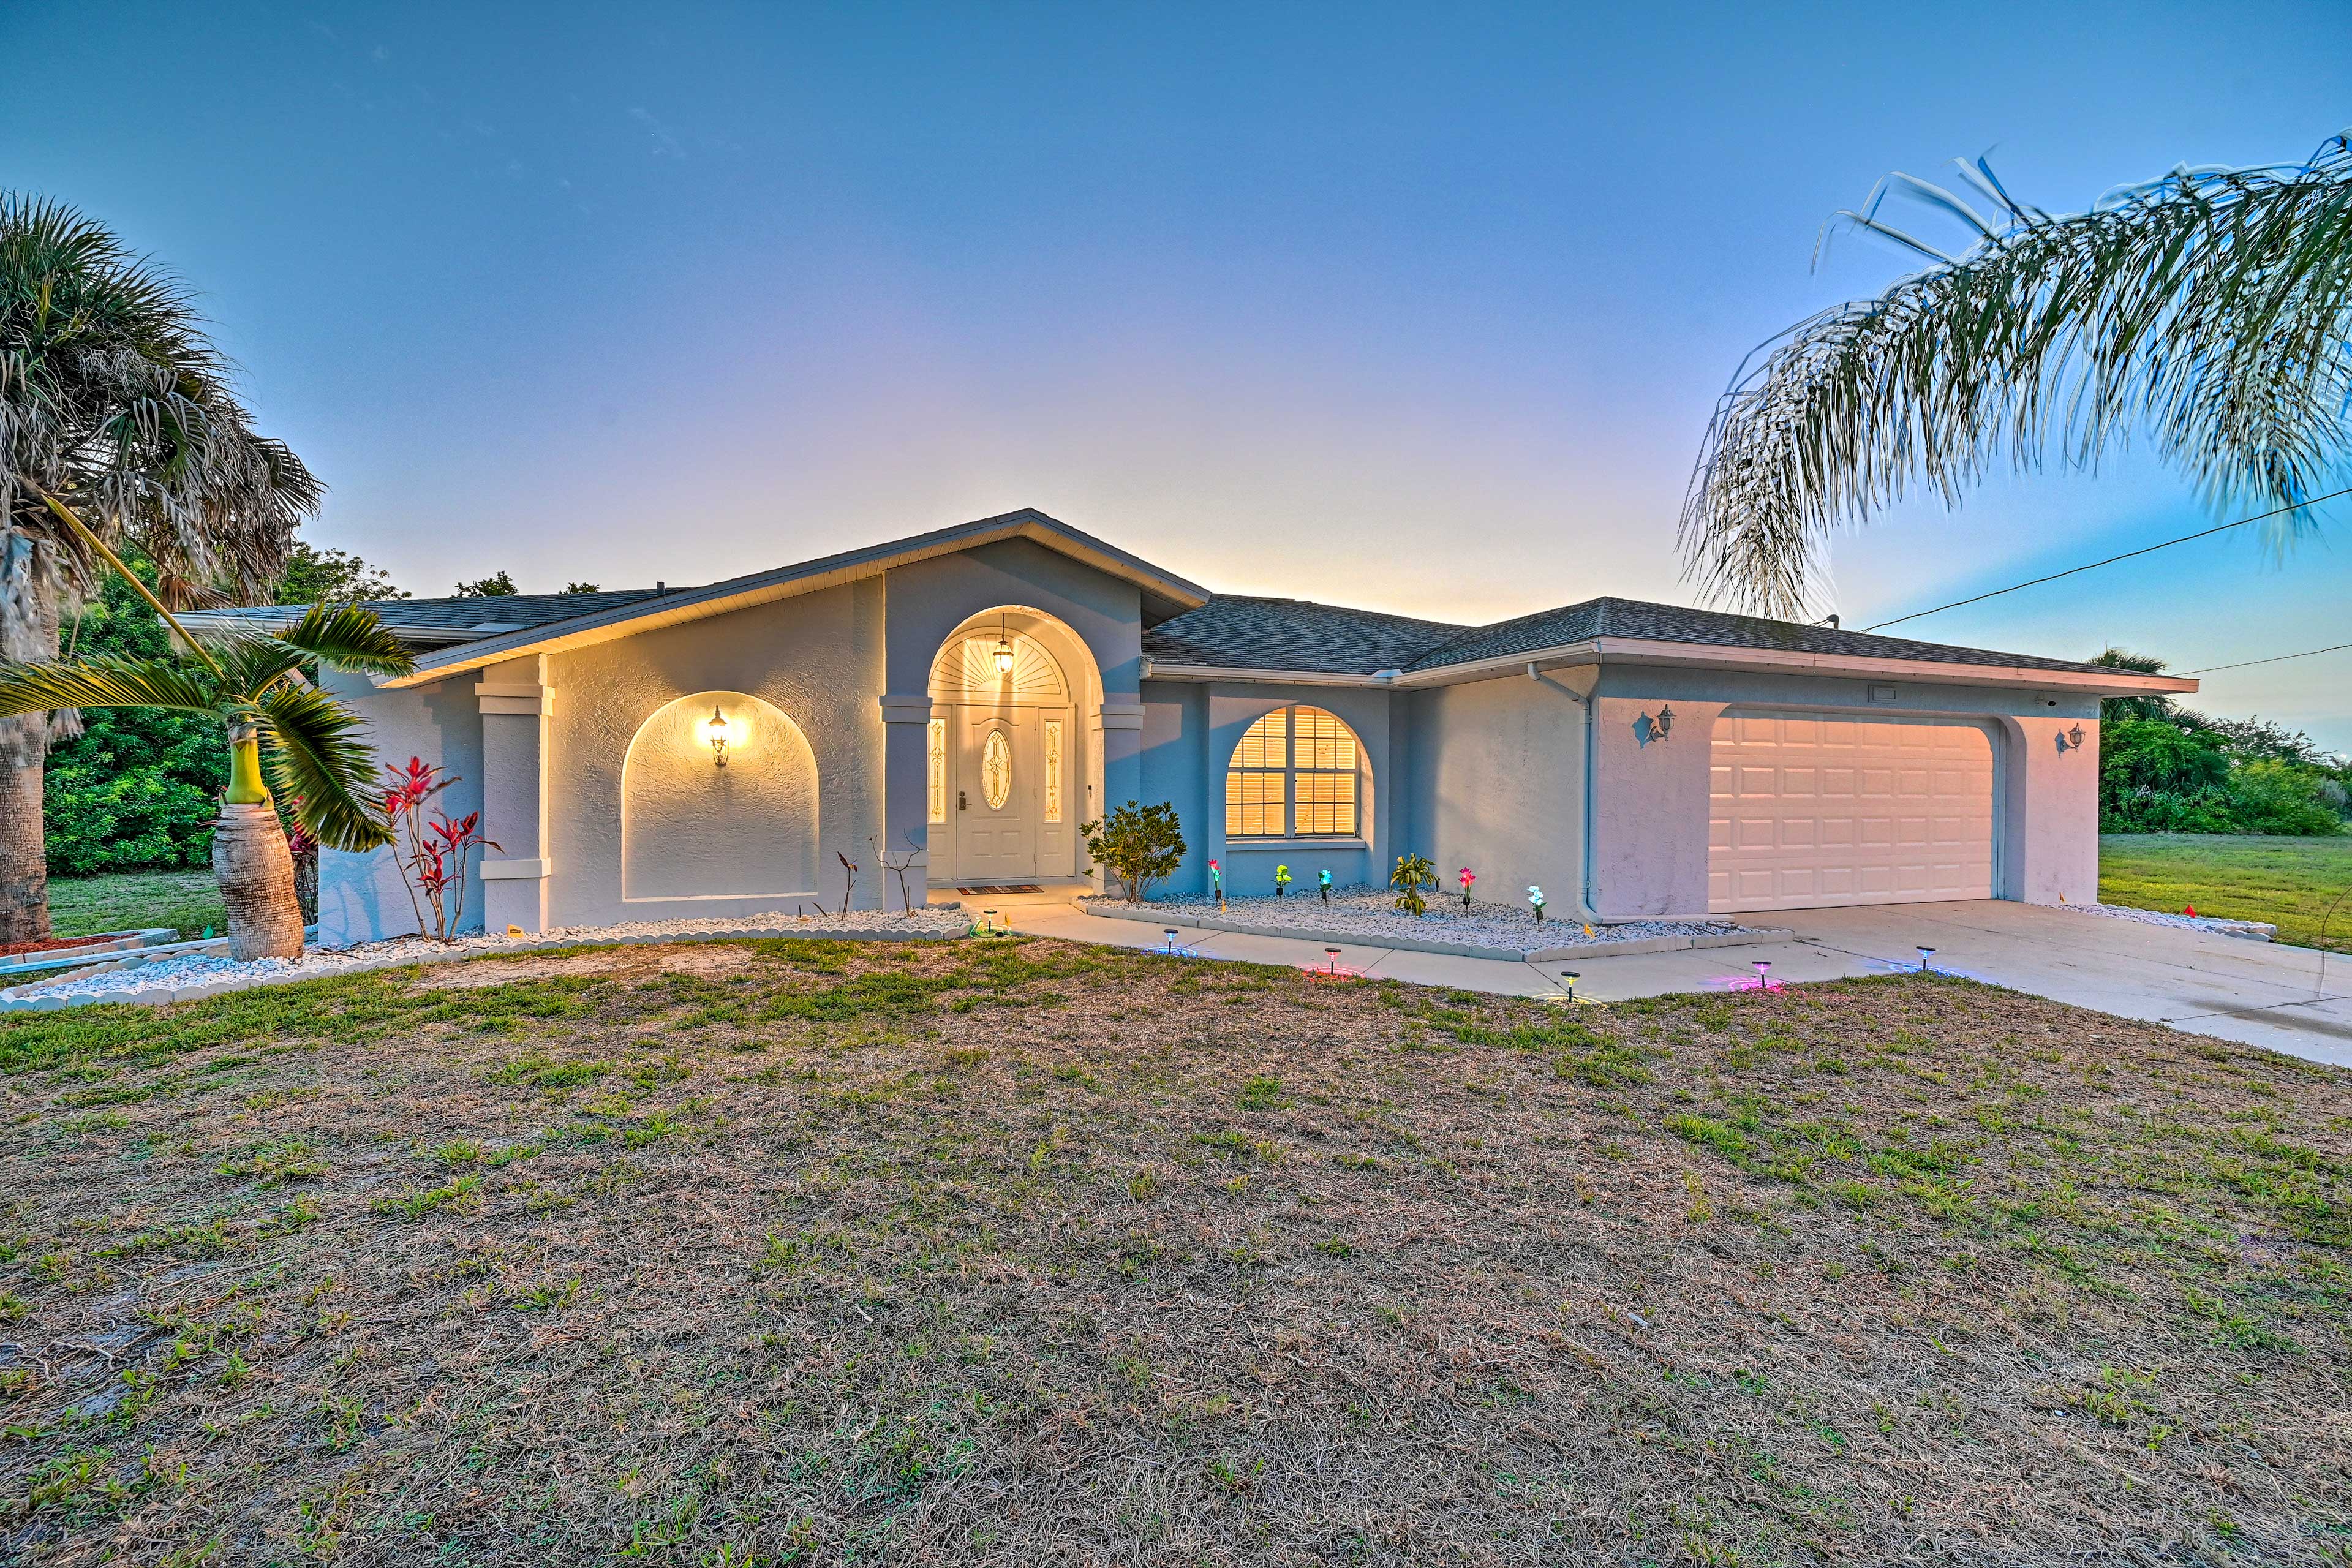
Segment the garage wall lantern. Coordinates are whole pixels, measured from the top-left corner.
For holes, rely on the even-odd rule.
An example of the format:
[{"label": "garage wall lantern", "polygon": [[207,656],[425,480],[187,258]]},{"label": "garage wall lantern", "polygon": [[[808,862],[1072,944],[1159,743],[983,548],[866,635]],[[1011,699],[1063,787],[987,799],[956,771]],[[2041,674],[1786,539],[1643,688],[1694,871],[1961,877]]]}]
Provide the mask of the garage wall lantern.
[{"label": "garage wall lantern", "polygon": [[2054,737],[2057,751],[2062,754],[2071,750],[2080,750],[2086,742],[2087,737],[2082,726],[2078,722],[2068,731],[2060,732]]},{"label": "garage wall lantern", "polygon": [[722,768],[728,764],[730,747],[729,722],[719,707],[715,704],[713,712],[706,726],[709,740],[716,765]]}]

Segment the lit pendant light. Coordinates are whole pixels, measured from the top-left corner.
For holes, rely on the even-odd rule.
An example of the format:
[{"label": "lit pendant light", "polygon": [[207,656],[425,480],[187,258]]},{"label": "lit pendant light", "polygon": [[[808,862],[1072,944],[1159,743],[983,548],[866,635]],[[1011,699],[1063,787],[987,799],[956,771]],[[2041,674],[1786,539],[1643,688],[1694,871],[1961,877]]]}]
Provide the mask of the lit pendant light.
[{"label": "lit pendant light", "polygon": [[729,727],[728,721],[718,706],[714,705],[713,713],[707,724],[709,739],[716,765],[722,768],[727,765],[730,748]]},{"label": "lit pendant light", "polygon": [[1013,668],[1014,656],[1004,624],[1001,618],[1000,626],[1000,638],[993,654],[996,669],[1001,678],[1010,676]]}]

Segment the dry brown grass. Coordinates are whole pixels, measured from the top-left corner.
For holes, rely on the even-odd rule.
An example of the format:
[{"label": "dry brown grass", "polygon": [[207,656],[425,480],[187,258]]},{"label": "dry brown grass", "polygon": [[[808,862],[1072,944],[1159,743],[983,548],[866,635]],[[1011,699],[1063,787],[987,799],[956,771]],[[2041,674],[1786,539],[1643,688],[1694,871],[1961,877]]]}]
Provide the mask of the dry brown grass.
[{"label": "dry brown grass", "polygon": [[152,1012],[99,1008],[1,1023],[0,1560],[29,1563],[1626,1563],[2347,1561],[2346,1365],[2350,1121],[2340,1073],[1950,979],[1912,977],[1580,1010],[1033,942],[922,949],[777,942],[588,953],[352,977]]}]

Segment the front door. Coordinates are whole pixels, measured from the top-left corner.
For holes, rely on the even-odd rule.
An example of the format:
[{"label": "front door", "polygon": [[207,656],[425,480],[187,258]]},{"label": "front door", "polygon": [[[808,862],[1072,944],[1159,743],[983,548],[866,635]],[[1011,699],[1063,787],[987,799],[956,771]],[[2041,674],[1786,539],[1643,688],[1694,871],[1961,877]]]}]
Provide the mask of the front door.
[{"label": "front door", "polygon": [[957,880],[963,882],[1034,882],[1037,874],[1036,818],[1036,765],[1034,728],[1029,710],[993,710],[961,709],[955,776],[956,802]]}]

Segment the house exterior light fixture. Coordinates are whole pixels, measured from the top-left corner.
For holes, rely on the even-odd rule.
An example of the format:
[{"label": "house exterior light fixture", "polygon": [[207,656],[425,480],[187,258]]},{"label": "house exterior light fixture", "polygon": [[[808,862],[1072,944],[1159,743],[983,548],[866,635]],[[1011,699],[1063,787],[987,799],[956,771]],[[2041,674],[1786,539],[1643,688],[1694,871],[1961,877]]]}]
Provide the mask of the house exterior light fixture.
[{"label": "house exterior light fixture", "polygon": [[993,653],[995,668],[1000,678],[1009,677],[1013,672],[1014,662],[1014,653],[1009,639],[1009,632],[1001,617],[1000,626],[1000,637]]},{"label": "house exterior light fixture", "polygon": [[729,722],[720,709],[714,704],[713,713],[705,727],[716,766],[723,768],[728,764],[730,744]]}]

